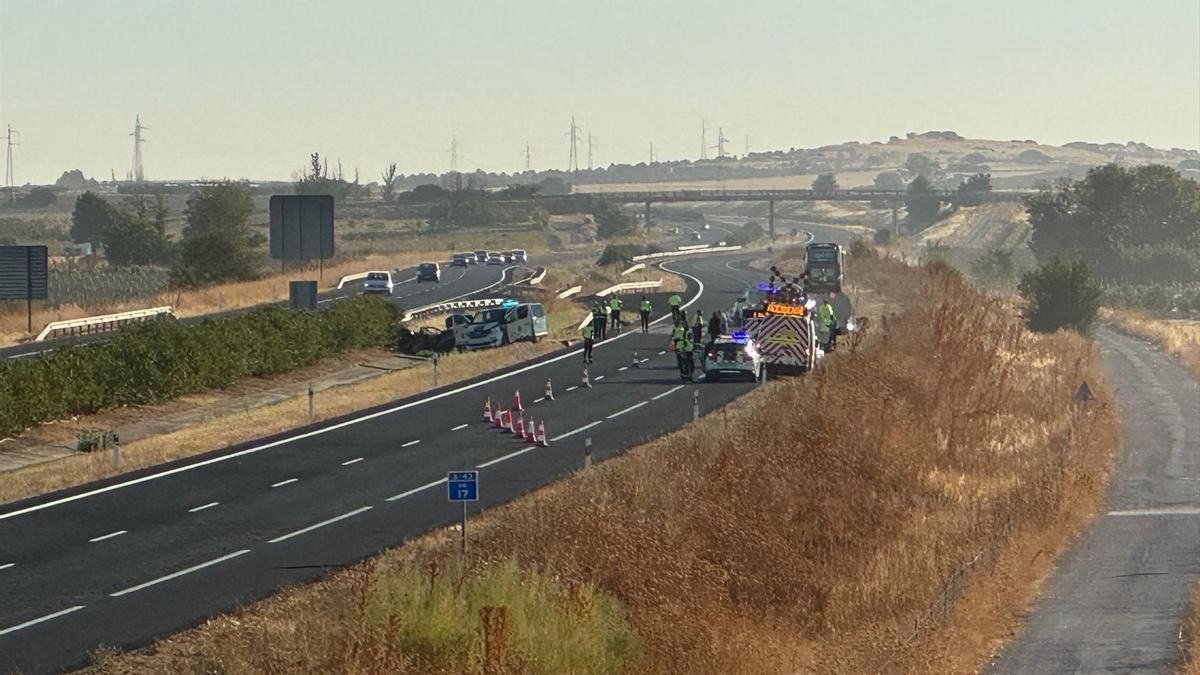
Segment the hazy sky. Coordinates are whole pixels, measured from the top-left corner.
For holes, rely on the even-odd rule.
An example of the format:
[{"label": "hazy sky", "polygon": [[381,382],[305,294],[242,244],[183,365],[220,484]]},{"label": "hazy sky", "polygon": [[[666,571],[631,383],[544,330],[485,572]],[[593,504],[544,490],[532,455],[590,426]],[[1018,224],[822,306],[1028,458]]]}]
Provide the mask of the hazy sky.
[{"label": "hazy sky", "polygon": [[144,153],[147,178],[211,177],[290,178],[314,150],[341,160],[348,178],[358,166],[365,183],[393,160],[404,173],[448,170],[451,135],[458,134],[460,169],[520,170],[526,140],[533,146],[533,168],[566,168],[570,115],[593,137],[595,164],[645,161],[651,140],[660,159],[698,157],[701,118],[724,128],[733,152],[741,154],[748,134],[751,150],[804,147],[850,140],[881,140],[910,131],[953,129],[966,136],[1048,142],[1141,140],[1154,146],[1200,148],[1200,3],[1195,0],[924,0],[602,1],[474,1],[0,0],[0,122],[21,132],[15,158],[18,182],[53,182],[65,169],[80,168],[90,176],[124,175],[131,165],[134,114],[149,128]]}]

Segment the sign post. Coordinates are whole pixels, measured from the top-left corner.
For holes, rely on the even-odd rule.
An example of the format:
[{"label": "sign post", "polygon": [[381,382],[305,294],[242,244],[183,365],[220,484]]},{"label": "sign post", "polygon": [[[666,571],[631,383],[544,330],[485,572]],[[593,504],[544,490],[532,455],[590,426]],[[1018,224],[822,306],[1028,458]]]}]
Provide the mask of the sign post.
[{"label": "sign post", "polygon": [[447,484],[448,500],[452,502],[461,502],[462,506],[461,535],[461,547],[464,557],[466,552],[466,540],[467,502],[478,501],[478,471],[463,471],[449,472],[447,476]]},{"label": "sign post", "polygon": [[27,304],[27,330],[32,334],[32,300],[37,299],[45,300],[48,296],[48,259],[46,246],[0,246],[0,300],[8,299],[25,300]]}]

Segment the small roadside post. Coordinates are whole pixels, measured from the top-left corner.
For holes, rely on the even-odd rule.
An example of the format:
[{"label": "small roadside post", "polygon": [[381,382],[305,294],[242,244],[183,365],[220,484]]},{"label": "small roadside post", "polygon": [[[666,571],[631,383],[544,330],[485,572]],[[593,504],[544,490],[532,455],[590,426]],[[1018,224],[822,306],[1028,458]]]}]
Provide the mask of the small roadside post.
[{"label": "small roadside post", "polygon": [[585,438],[584,451],[584,469],[586,470],[590,468],[592,463],[592,438],[590,437]]},{"label": "small roadside post", "polygon": [[699,390],[695,390],[693,398],[693,420],[698,420],[700,416],[699,395]]},{"label": "small roadside post", "polygon": [[114,473],[120,473],[120,447],[118,435],[114,432],[112,435],[112,464]]},{"label": "small roadside post", "polygon": [[309,381],[307,388],[308,412],[308,421],[312,422],[314,415],[314,391],[312,383]]},{"label": "small roadside post", "polygon": [[464,471],[448,472],[447,481],[448,501],[453,502],[461,502],[462,506],[461,533],[461,549],[464,556],[466,552],[466,540],[467,502],[478,501],[478,471]]}]

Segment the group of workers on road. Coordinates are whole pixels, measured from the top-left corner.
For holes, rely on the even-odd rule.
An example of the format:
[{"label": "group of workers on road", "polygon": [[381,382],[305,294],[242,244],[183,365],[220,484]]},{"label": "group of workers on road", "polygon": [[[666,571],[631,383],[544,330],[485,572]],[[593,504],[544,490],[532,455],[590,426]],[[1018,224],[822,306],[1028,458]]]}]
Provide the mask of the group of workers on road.
[{"label": "group of workers on road", "polygon": [[[703,368],[706,364],[706,356],[719,336],[727,331],[726,319],[718,312],[714,310],[706,326],[703,311],[697,310],[690,328],[686,310],[679,308],[673,312],[675,320],[673,325],[670,344],[676,355],[680,375],[685,379],[690,378],[697,363],[696,353],[699,352],[699,365]],[[704,342],[706,327],[708,342]]]},{"label": "group of workers on road", "polygon": [[[624,301],[615,295],[606,301],[602,299],[596,301],[592,310],[592,320],[582,326],[580,330],[583,341],[584,362],[588,363],[592,362],[592,352],[595,342],[606,339],[609,327],[618,333],[624,328],[620,316]],[[643,295],[638,303],[641,331],[648,334],[652,305],[647,296]],[[681,298],[675,293],[668,301],[675,313],[682,302]]]}]

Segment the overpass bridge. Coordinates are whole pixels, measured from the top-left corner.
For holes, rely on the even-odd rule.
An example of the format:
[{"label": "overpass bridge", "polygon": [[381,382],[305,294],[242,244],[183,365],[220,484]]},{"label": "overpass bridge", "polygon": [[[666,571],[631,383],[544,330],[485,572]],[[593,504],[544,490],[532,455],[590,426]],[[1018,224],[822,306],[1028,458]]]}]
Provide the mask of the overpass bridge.
[{"label": "overpass bridge", "polygon": [[[645,203],[645,222],[650,223],[651,203],[724,202],[768,202],[768,231],[771,238],[775,239],[774,214],[776,201],[866,201],[887,203],[892,208],[892,223],[894,231],[898,226],[898,209],[908,195],[905,189],[856,189],[819,190],[805,189],[717,189],[574,192],[571,196],[586,196],[624,203]],[[977,203],[987,203],[1020,201],[1036,193],[1024,191],[992,191],[981,193],[960,194],[956,189],[933,190],[933,195],[941,202],[956,204],[964,202]]]}]

